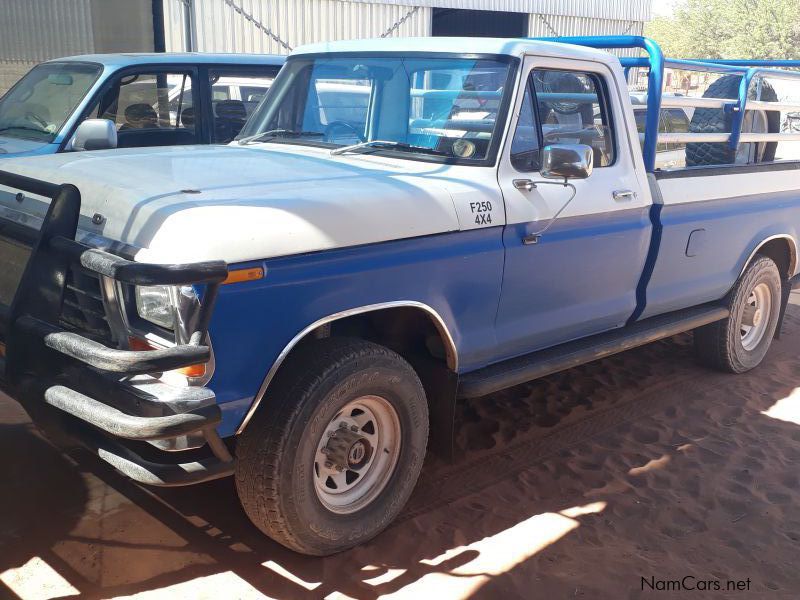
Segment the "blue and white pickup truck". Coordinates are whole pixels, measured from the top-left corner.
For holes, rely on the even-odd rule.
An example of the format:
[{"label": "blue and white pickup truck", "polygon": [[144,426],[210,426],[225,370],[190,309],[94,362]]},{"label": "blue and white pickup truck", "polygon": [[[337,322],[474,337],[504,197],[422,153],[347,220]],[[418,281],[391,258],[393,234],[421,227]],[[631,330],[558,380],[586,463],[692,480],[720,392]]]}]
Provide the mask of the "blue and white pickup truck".
[{"label": "blue and white pickup truck", "polygon": [[18,81],[0,100],[0,159],[96,149],[230,142],[238,134],[249,115],[264,96],[285,60],[283,56],[185,53],[133,53],[85,55],[60,58],[39,64]]},{"label": "blue and white pickup truck", "polygon": [[[51,435],[77,440],[123,473],[147,485],[186,485],[233,474],[244,509],[257,527],[287,547],[316,556],[333,553],[371,538],[393,521],[412,492],[428,447],[447,455],[452,445],[454,405],[458,399],[476,397],[681,332],[693,331],[700,361],[735,374],[757,367],[777,334],[790,289],[797,279],[800,224],[800,162],[781,160],[782,147],[800,140],[800,134],[771,131],[776,115],[799,108],[767,97],[771,80],[796,81],[799,75],[778,69],[665,60],[655,43],[635,36],[544,41],[503,39],[387,39],[314,45],[295,51],[235,143],[222,147],[128,149],[5,161],[0,180],[0,336],[2,385]],[[703,98],[661,97],[663,72],[671,67],[720,72]],[[650,91],[643,140],[638,133],[623,68],[649,68]],[[689,132],[659,132],[660,114],[665,107],[693,108]],[[685,168],[656,170],[657,143],[684,144]],[[650,57],[621,61],[599,48],[642,47]],[[715,94],[734,85],[734,97]]]}]

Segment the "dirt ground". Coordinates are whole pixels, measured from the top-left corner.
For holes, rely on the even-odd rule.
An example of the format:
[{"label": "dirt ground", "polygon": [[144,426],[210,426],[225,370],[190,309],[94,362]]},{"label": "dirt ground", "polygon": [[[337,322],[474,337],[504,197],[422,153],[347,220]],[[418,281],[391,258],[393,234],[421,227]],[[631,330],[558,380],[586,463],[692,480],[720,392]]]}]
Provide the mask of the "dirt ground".
[{"label": "dirt ground", "polygon": [[[448,465],[430,457],[414,496],[397,522],[370,544],[327,559],[308,558],[292,553],[254,531],[239,506],[231,480],[174,490],[147,490],[124,479],[88,455],[65,456],[42,439],[20,408],[7,398],[0,398],[0,490],[0,597],[42,599],[68,596],[158,598],[514,598],[800,598],[800,305],[800,296],[789,309],[782,338],[775,342],[763,365],[746,375],[734,376],[704,370],[693,363],[690,335],[680,336],[460,406],[457,461]],[[695,590],[677,592],[677,582]]]}]

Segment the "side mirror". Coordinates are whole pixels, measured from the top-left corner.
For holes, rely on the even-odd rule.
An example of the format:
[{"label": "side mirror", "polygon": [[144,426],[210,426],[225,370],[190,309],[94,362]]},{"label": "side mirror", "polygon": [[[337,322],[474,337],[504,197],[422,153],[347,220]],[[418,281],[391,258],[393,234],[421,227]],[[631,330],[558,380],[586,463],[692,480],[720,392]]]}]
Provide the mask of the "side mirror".
[{"label": "side mirror", "polygon": [[544,147],[542,151],[542,165],[539,173],[543,178],[552,179],[586,179],[592,174],[594,153],[592,147],[582,144],[552,144]]},{"label": "side mirror", "polygon": [[117,148],[117,131],[113,122],[107,119],[87,119],[78,126],[72,139],[71,149],[75,151],[94,150]]}]

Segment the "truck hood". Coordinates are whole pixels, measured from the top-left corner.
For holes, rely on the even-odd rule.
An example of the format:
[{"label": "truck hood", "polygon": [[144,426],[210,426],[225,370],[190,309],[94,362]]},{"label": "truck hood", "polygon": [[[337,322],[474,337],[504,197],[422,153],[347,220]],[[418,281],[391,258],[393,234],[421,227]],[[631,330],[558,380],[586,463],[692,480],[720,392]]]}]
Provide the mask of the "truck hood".
[{"label": "truck hood", "polygon": [[29,140],[6,136],[0,134],[0,160],[10,158],[28,155],[48,154],[57,150],[59,144],[51,144],[47,142]]},{"label": "truck hood", "polygon": [[[435,171],[440,165],[353,155],[332,157],[326,149],[274,144],[252,146],[194,146],[67,153],[29,159],[2,161],[1,169],[43,180],[77,185],[82,197],[80,228],[86,232],[138,247],[137,261],[178,262],[221,259],[232,263],[432,234],[459,229],[452,197],[445,188],[424,177],[424,171]],[[37,197],[26,197],[20,204],[7,189],[0,189],[0,206],[41,217],[48,205]]]}]

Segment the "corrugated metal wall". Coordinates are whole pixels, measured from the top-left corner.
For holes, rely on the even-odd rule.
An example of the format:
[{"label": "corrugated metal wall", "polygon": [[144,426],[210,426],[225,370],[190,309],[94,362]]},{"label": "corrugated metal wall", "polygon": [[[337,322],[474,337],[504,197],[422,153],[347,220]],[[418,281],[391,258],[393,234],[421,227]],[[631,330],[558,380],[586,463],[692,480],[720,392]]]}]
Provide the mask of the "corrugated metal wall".
[{"label": "corrugated metal wall", "polygon": [[[608,19],[568,16],[536,13],[529,16],[529,36],[536,37],[590,35],[641,35],[644,28],[644,23],[640,21]],[[616,55],[625,56],[638,56],[639,51],[634,49],[613,50]]]},{"label": "corrugated metal wall", "polygon": [[91,0],[60,0],[56,2],[49,0],[0,0],[0,60],[6,62],[38,62],[60,56],[93,52],[94,48],[91,14]]},{"label": "corrugated metal wall", "polygon": [[[339,0],[195,0],[197,41],[196,50],[210,52],[246,52],[287,54],[290,49],[306,43],[344,39],[391,36],[427,36],[430,32],[430,8],[400,4],[382,4],[347,2]],[[186,48],[184,20],[186,7],[181,0],[165,0],[165,23],[168,51],[180,51]]]},{"label": "corrugated metal wall", "polygon": [[551,15],[577,16],[623,20],[629,19],[643,21],[650,20],[652,0],[349,0],[353,2],[368,3],[381,2],[385,4],[406,4],[429,7],[481,10],[491,10],[530,13],[539,13]]},{"label": "corrugated metal wall", "polygon": [[[622,34],[640,35],[650,14],[650,0],[414,0],[377,2],[369,0],[194,0],[196,8],[196,50],[211,52],[248,52],[285,54],[299,45],[319,41],[386,36],[428,36],[431,31],[432,7],[445,7],[530,12],[529,27],[531,36]],[[165,0],[167,50],[180,51],[187,49],[185,20],[186,8],[184,0]],[[636,51],[622,50],[618,54],[635,55]]]}]

